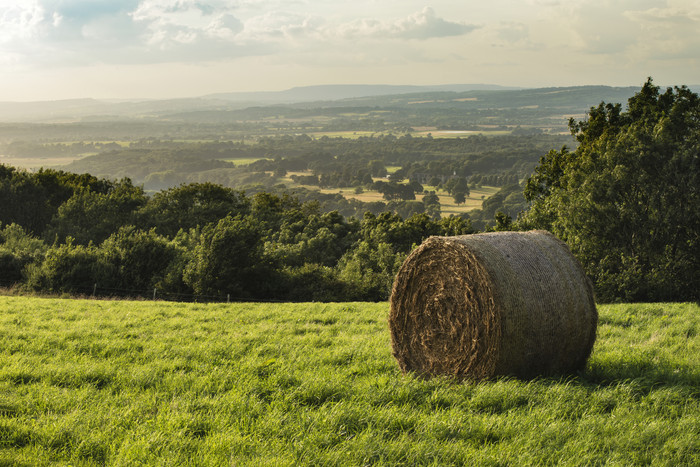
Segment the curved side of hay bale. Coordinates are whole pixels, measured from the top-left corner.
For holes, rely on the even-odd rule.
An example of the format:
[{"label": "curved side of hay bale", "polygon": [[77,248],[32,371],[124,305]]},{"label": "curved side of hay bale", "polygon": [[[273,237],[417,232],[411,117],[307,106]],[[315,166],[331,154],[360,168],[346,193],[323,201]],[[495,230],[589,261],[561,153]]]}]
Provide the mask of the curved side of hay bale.
[{"label": "curved side of hay bale", "polygon": [[394,355],[403,371],[413,371],[425,375],[449,375],[461,378],[481,379],[499,375],[511,375],[527,378],[539,375],[561,374],[582,368],[591,352],[597,327],[597,316],[591,282],[566,245],[544,230],[528,232],[501,232],[453,237],[431,237],[409,255],[398,272],[392,291],[389,322]]}]

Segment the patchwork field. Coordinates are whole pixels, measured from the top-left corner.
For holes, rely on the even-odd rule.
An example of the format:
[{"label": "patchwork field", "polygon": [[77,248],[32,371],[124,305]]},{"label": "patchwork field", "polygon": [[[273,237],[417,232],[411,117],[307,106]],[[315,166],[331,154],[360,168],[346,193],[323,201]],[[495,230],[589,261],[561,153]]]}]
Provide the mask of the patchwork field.
[{"label": "patchwork field", "polygon": [[[480,209],[484,200],[498,191],[498,187],[483,187],[471,190],[470,195],[466,198],[466,202],[458,205],[454,202],[453,197],[441,190],[437,193],[440,200],[442,216],[456,215],[467,212],[474,209]],[[365,191],[361,193],[355,193],[353,189],[349,188],[343,189],[325,189],[319,190],[323,193],[339,193],[348,199],[356,199],[365,202],[370,202],[379,201],[386,202],[381,193],[374,191]],[[415,200],[422,200],[423,195],[417,194]],[[426,186],[425,190],[434,190],[434,187]]]},{"label": "patchwork field", "polygon": [[700,307],[695,304],[601,305],[597,344],[585,372],[567,377],[523,381],[507,378],[478,383],[435,379],[426,381],[400,373],[391,353],[387,323],[388,303],[193,304],[0,297],[0,465],[360,465],[594,465],[700,465]]}]

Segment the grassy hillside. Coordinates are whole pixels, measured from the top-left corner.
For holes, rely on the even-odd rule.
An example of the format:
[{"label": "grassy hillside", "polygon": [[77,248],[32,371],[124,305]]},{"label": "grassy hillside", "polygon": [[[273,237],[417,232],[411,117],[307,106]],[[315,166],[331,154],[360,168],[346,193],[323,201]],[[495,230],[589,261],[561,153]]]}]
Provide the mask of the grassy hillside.
[{"label": "grassy hillside", "polygon": [[253,465],[479,464],[484,465],[565,464],[633,464],[700,465],[700,307],[693,304],[601,305],[598,341],[585,373],[566,378],[525,381],[506,379],[476,384],[438,380],[422,381],[400,373],[391,355],[386,303],[300,304],[180,304],[156,302],[98,301],[0,297],[0,465],[82,464]]}]

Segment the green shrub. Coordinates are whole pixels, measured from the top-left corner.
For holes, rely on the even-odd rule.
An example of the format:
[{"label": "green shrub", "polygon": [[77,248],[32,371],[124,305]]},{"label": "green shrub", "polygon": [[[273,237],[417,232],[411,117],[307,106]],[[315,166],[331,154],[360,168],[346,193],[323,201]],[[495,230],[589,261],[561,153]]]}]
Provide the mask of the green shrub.
[{"label": "green shrub", "polygon": [[100,248],[100,252],[105,263],[114,268],[115,274],[107,284],[115,288],[141,290],[158,287],[162,289],[164,282],[177,282],[177,278],[170,277],[173,271],[171,266],[184,252],[177,245],[166,238],[155,233],[155,230],[145,231],[139,230],[132,226],[127,226],[121,228],[104,241]]},{"label": "green shrub", "polygon": [[23,227],[13,223],[0,229],[0,285],[10,286],[24,281],[24,269],[30,264],[41,261],[45,253],[47,248],[43,241],[27,233]]},{"label": "green shrub", "polygon": [[259,229],[259,225],[253,217],[228,216],[215,223],[210,224],[203,228],[200,240],[185,271],[184,280],[197,294],[210,295],[230,295],[240,299],[264,295],[265,289],[271,286],[266,279],[266,268],[262,258],[262,239]]},{"label": "green shrub", "polygon": [[39,264],[31,264],[27,270],[27,286],[32,289],[44,291],[78,293],[91,293],[94,284],[108,283],[115,273],[115,268],[106,262],[98,248],[91,245],[86,246],[73,244],[72,238],[68,238],[67,243],[50,247],[46,253],[44,260]]}]

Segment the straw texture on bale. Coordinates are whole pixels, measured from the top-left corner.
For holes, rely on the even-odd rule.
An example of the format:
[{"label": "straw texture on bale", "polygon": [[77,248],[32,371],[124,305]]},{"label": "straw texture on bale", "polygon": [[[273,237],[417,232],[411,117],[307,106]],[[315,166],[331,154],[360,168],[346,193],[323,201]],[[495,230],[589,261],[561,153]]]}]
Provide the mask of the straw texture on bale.
[{"label": "straw texture on bale", "polygon": [[399,270],[392,289],[389,323],[394,356],[403,372],[412,371],[424,376],[445,375],[459,378],[482,379],[502,375],[510,375],[523,378],[572,372],[582,368],[591,352],[595,338],[598,318],[591,283],[565,244],[546,231],[526,232],[499,232],[451,237],[431,237],[409,255]]}]

